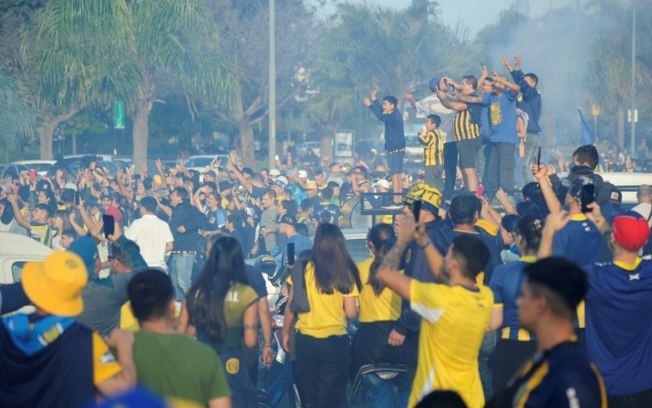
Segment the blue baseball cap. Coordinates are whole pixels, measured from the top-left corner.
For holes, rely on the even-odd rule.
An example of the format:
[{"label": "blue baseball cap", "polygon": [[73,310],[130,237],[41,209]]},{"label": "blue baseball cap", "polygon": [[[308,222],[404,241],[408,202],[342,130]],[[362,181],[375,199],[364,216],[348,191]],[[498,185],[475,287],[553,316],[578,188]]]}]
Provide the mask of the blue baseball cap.
[{"label": "blue baseball cap", "polygon": [[429,83],[429,88],[430,88],[432,92],[436,92],[438,87],[439,82],[440,83],[442,78],[440,76],[436,76],[432,78]]}]

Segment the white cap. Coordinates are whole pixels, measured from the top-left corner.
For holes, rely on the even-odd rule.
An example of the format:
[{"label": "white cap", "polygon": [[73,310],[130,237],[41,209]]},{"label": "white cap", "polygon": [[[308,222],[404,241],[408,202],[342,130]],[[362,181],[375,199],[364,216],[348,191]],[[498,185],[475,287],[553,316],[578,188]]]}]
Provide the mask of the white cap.
[{"label": "white cap", "polygon": [[273,177],[277,177],[280,176],[281,173],[280,172],[278,169],[274,168],[269,171],[269,175]]},{"label": "white cap", "polygon": [[287,177],[283,176],[279,176],[275,178],[275,181],[279,181],[283,183],[287,186],[289,183]]},{"label": "white cap", "polygon": [[376,187],[382,187],[388,189],[390,188],[390,182],[385,179],[380,179],[374,183],[373,186]]},{"label": "white cap", "polygon": [[307,178],[308,176],[308,175],[307,171],[303,170],[299,170],[298,173],[298,177],[303,178]]}]

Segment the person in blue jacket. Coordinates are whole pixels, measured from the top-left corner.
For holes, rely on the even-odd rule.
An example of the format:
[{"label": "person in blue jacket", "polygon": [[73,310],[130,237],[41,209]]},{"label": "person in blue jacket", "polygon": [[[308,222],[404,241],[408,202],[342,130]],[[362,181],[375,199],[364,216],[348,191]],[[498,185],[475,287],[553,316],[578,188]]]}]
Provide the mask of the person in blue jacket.
[{"label": "person in blue jacket", "polygon": [[536,150],[539,144],[539,134],[541,130],[539,123],[542,110],[542,99],[539,91],[537,87],[539,79],[537,75],[532,72],[525,74],[521,71],[521,56],[517,53],[514,58],[514,64],[513,68],[505,57],[503,60],[503,65],[511,74],[513,81],[520,86],[521,95],[517,99],[517,107],[527,114],[529,120],[527,124],[525,139],[525,154],[522,160],[522,172],[525,183],[534,181],[530,168]]},{"label": "person in blue jacket", "polygon": [[404,133],[403,118],[401,113],[397,108],[398,100],[393,96],[387,96],[383,98],[382,105],[377,101],[377,94],[378,90],[374,89],[369,97],[364,98],[363,102],[365,106],[369,107],[376,117],[385,124],[384,135],[385,133],[385,147],[389,174],[392,176],[393,203],[398,204],[402,203],[402,188],[403,162],[405,151],[406,142]]}]

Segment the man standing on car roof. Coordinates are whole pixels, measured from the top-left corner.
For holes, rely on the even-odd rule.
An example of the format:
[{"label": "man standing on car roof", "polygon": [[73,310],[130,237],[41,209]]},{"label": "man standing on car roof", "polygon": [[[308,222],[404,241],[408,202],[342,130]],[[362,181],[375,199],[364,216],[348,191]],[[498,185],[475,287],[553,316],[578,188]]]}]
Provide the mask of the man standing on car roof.
[{"label": "man standing on car roof", "polygon": [[385,148],[387,156],[388,170],[392,178],[393,204],[400,204],[402,201],[402,189],[403,163],[406,143],[405,138],[402,113],[397,109],[398,102],[396,97],[392,96],[387,96],[383,98],[382,106],[377,100],[378,89],[373,89],[369,97],[364,98],[363,102],[385,126],[384,132],[385,136]]}]

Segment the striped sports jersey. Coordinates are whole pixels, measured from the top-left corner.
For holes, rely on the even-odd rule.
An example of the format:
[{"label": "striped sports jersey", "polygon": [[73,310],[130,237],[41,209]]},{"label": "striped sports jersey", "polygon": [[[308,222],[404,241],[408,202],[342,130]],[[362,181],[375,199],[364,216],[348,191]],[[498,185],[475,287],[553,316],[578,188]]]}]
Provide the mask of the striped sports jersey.
[{"label": "striped sports jersey", "polygon": [[480,128],[479,124],[481,105],[477,104],[467,104],[468,108],[466,110],[457,112],[454,118],[453,129],[457,141],[466,140],[471,140],[480,136]]},{"label": "striped sports jersey", "polygon": [[425,166],[443,165],[443,151],[445,140],[445,138],[439,129],[434,129],[426,132],[418,134],[418,141],[424,146],[424,160]]}]

